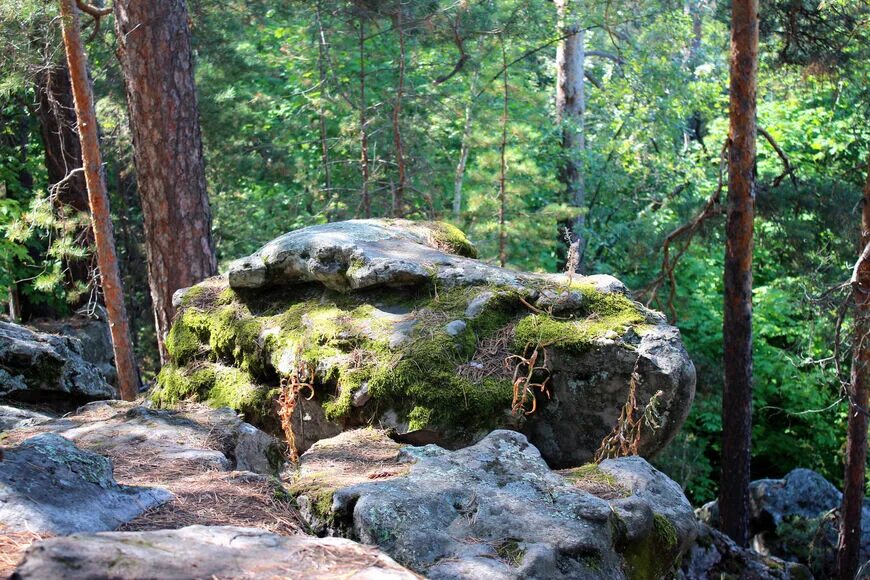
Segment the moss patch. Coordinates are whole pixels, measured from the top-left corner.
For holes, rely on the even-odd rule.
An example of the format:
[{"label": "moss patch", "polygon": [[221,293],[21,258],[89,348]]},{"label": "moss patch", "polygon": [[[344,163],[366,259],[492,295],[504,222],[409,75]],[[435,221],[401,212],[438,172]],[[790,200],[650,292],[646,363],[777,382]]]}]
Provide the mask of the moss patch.
[{"label": "moss patch", "polygon": [[634,580],[656,580],[667,576],[677,563],[679,552],[678,537],[676,528],[670,520],[661,514],[655,513],[653,529],[650,535],[638,542],[627,547],[623,554],[627,575]]},{"label": "moss patch", "polygon": [[591,463],[580,467],[564,470],[559,472],[575,486],[596,496],[605,499],[613,499],[631,496],[631,491],[623,485],[618,482],[615,477],[603,471],[598,464]]},{"label": "moss patch", "polygon": [[527,344],[540,344],[546,346],[555,346],[579,352],[583,352],[592,348],[597,340],[611,336],[616,337],[622,336],[630,327],[642,325],[646,322],[646,318],[640,306],[621,294],[602,293],[590,285],[573,283],[570,290],[579,291],[584,297],[584,308],[572,317],[559,318],[545,313],[534,314],[521,319],[517,324],[515,338],[515,347],[521,348]]},{"label": "moss patch", "polygon": [[434,244],[440,249],[454,254],[471,258],[478,258],[477,250],[460,229],[446,222],[432,222],[429,224]]}]

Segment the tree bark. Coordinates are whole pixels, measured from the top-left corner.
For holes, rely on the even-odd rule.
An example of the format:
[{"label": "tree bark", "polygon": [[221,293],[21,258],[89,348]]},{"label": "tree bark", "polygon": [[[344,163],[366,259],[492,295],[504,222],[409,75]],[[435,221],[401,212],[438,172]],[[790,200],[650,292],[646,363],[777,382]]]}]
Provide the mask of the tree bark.
[{"label": "tree bark", "polygon": [[578,213],[572,224],[572,228],[580,257],[585,253],[585,215],[586,195],[583,162],[586,147],[585,136],[585,32],[579,25],[570,0],[556,0],[560,34],[564,36],[557,46],[557,79],[556,102],[557,121],[562,129],[562,146],[564,161],[559,176],[565,187],[569,202],[576,208]]},{"label": "tree bark", "polygon": [[216,272],[216,258],[211,232],[211,217],[206,187],[187,9],[184,0],[117,0],[114,5],[119,58],[124,75],[138,184],[144,220],[149,278],[161,361],[166,362],[164,338],[170,327],[174,314],[171,295],[178,289],[191,286]]},{"label": "tree bark", "polygon": [[459,160],[457,164],[454,180],[454,195],[452,207],[454,217],[458,220],[461,216],[462,200],[462,193],[465,169],[470,150],[470,143],[472,132],[473,108],[477,85],[479,77],[479,69],[476,69],[472,76],[469,91],[469,98],[465,108],[464,125]]},{"label": "tree bark", "polygon": [[404,196],[406,181],[406,172],[403,143],[401,132],[400,120],[404,88],[405,60],[405,41],[402,15],[403,7],[400,1],[396,14],[395,21],[400,51],[399,57],[398,78],[393,113],[393,132],[398,179],[393,192],[393,216],[399,218],[405,217],[405,201]]},{"label": "tree bark", "polygon": [[359,62],[360,70],[359,74],[360,92],[359,124],[360,134],[362,191],[361,190],[363,215],[367,218],[371,218],[371,200],[369,190],[370,169],[368,143],[366,84],[365,51],[365,22],[364,17],[360,15],[359,26]]},{"label": "tree bark", "polygon": [[864,499],[868,423],[867,412],[870,399],[870,262],[866,249],[870,247],[870,154],[868,154],[868,173],[863,193],[860,256],[853,275],[854,314],[855,322],[852,357],[851,384],[847,430],[844,476],[844,488],[841,513],[837,561],[838,575],[841,580],[851,580],[857,576],[860,559],[861,536]]},{"label": "tree bark", "polygon": [[107,310],[121,395],[124,400],[134,400],[138,392],[139,380],[131,344],[130,334],[115,250],[112,224],[98,140],[96,118],[92,93],[87,73],[87,62],[82,43],[77,9],[74,0],[60,0],[63,36],[75,106],[85,179],[88,195],[102,289]]},{"label": "tree bark", "polygon": [[327,97],[327,81],[326,66],[328,57],[326,36],[322,21],[320,0],[317,1],[316,8],[316,17],[318,28],[318,59],[319,79],[321,95],[318,100],[319,131],[321,144],[321,162],[323,166],[326,193],[328,199],[333,194],[331,181],[327,127],[324,103]]},{"label": "tree bark", "polygon": [[758,0],[733,0],[732,7],[730,94],[729,174],[724,277],[723,364],[724,369],[722,471],[719,499],[721,529],[740,546],[748,546],[748,532],[752,410],[752,268],[756,162],[756,98],[758,51]]},{"label": "tree bark", "polygon": [[502,129],[500,148],[499,196],[499,209],[498,213],[499,235],[498,249],[500,266],[505,267],[507,251],[506,246],[507,241],[506,220],[506,155],[509,94],[508,89],[508,70],[504,36],[500,37],[503,66],[503,108],[501,121]]}]

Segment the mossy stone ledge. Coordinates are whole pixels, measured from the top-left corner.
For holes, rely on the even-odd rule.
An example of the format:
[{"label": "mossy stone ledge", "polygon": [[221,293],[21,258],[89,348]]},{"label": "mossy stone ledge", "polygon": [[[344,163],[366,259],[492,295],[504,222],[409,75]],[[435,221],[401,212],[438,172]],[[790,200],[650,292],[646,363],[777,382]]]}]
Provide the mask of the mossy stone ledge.
[{"label": "mossy stone ledge", "polygon": [[[304,451],[316,441],[351,428],[373,425],[394,430],[399,439],[458,447],[478,440],[494,428],[523,430],[555,466],[573,466],[588,462],[604,437],[612,430],[628,396],[631,373],[637,372],[636,397],[641,406],[654,399],[656,426],[643,432],[640,453],[653,455],[671,439],[686,417],[694,392],[694,368],[681,344],[678,331],[665,323],[663,317],[630,300],[620,282],[610,276],[573,276],[516,272],[476,260],[473,246],[459,230],[448,224],[399,220],[354,220],[301,229],[277,238],[252,255],[232,264],[227,275],[212,278],[175,296],[179,312],[166,342],[171,361],[162,370],[150,397],[158,406],[170,406],[188,398],[228,406],[242,412],[247,420],[273,431],[280,430],[276,404],[282,378],[304,370],[313,372],[313,392],[299,398],[291,421],[298,451]],[[545,389],[531,387],[523,411],[512,410],[516,365],[524,372],[536,352],[531,383],[546,383]]]}]

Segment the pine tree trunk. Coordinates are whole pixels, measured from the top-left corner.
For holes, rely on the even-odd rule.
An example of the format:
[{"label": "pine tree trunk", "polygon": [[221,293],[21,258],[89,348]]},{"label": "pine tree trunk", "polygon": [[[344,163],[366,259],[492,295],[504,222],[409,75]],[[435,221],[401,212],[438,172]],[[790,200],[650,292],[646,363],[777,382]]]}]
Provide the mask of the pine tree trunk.
[{"label": "pine tree trunk", "polygon": [[211,231],[211,217],[206,187],[187,10],[184,0],[117,0],[114,4],[119,58],[124,76],[134,148],[134,159],[144,220],[149,277],[161,360],[167,360],[164,339],[174,315],[172,296],[176,290],[193,285],[216,272],[216,260]]},{"label": "pine tree trunk", "polygon": [[854,310],[855,321],[852,359],[851,385],[845,457],[844,485],[837,559],[838,575],[841,580],[851,580],[857,576],[860,554],[867,450],[868,406],[870,399],[870,255],[870,171],[870,155],[868,155],[868,174],[864,189],[861,231],[861,255],[854,271],[852,281],[855,301]]},{"label": "pine tree trunk", "polygon": [[108,315],[121,397],[125,400],[134,400],[138,392],[139,380],[131,344],[129,328],[115,250],[113,230],[98,140],[96,119],[93,97],[87,73],[87,62],[82,43],[77,9],[74,0],[60,0],[63,36],[75,106],[85,179],[88,195],[102,289]]},{"label": "pine tree trunk", "polygon": [[580,255],[584,255],[585,243],[585,211],[586,199],[583,159],[586,147],[585,138],[585,31],[577,24],[577,14],[572,11],[571,0],[556,0],[560,32],[564,37],[559,43],[557,49],[557,79],[556,102],[557,120],[562,130],[562,148],[564,156],[564,163],[561,169],[560,177],[565,186],[569,202],[578,212],[572,226]]},{"label": "pine tree trunk", "polygon": [[393,132],[397,172],[397,182],[393,191],[393,217],[400,218],[405,217],[405,200],[406,170],[403,141],[401,133],[401,112],[404,93],[405,69],[405,40],[402,15],[403,7],[401,2],[396,13],[395,24],[397,32],[400,51],[398,57],[398,76],[393,113]]},{"label": "pine tree trunk", "polygon": [[751,447],[752,403],[752,266],[756,162],[756,101],[758,46],[758,0],[733,0],[732,7],[730,94],[729,176],[724,278],[723,363],[724,369],[722,471],[719,499],[720,523],[722,530],[740,546],[748,545],[749,494]]},{"label": "pine tree trunk", "polygon": [[500,149],[499,192],[499,207],[498,214],[499,234],[498,253],[500,266],[505,267],[507,258],[507,241],[506,218],[507,205],[506,186],[506,157],[508,110],[509,99],[508,70],[504,34],[500,38],[503,67],[503,108],[501,121],[502,131]]},{"label": "pine tree trunk", "polygon": [[470,151],[470,142],[472,134],[473,108],[477,84],[479,77],[479,69],[474,71],[469,88],[469,98],[465,108],[464,126],[461,144],[460,154],[455,173],[454,182],[454,195],[452,207],[454,218],[458,219],[461,218],[462,199],[462,193],[464,177],[467,162]]},{"label": "pine tree trunk", "polygon": [[359,123],[361,156],[360,160],[362,184],[361,199],[363,214],[365,218],[371,218],[371,199],[369,191],[370,165],[369,161],[367,117],[366,80],[365,55],[365,22],[364,17],[360,15],[359,26],[359,62],[360,70],[359,74],[360,94]]}]

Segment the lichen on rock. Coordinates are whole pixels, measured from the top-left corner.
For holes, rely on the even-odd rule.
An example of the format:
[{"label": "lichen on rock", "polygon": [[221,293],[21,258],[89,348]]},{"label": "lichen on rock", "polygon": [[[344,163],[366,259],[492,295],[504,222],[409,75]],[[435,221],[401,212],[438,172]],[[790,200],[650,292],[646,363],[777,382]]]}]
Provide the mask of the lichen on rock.
[{"label": "lichen on rock", "polygon": [[[349,428],[378,424],[402,434],[415,432],[449,447],[473,443],[494,428],[505,427],[526,431],[556,465],[578,465],[589,460],[603,437],[612,429],[626,397],[630,377],[639,367],[648,387],[638,396],[643,404],[661,389],[660,425],[646,434],[641,449],[655,452],[667,442],[685,418],[694,390],[694,370],[673,328],[621,292],[622,286],[610,276],[576,277],[515,272],[475,260],[473,247],[457,228],[446,224],[397,220],[355,220],[296,230],[271,242],[255,254],[231,265],[228,276],[215,277],[175,296],[180,310],[166,342],[171,359],[161,372],[151,398],[159,406],[169,406],[188,398],[232,407],[257,425],[275,430],[279,424],[276,398],[291,376],[313,375],[311,388],[295,385],[299,393],[289,422],[300,453],[321,438]],[[582,425],[565,413],[581,405],[593,419]],[[586,367],[594,362],[606,376],[602,390]],[[523,373],[529,374],[527,385],[516,381]],[[529,405],[516,405],[518,392]],[[532,354],[541,362],[528,367]]]}]

